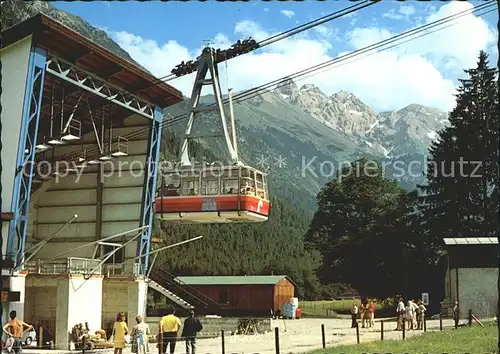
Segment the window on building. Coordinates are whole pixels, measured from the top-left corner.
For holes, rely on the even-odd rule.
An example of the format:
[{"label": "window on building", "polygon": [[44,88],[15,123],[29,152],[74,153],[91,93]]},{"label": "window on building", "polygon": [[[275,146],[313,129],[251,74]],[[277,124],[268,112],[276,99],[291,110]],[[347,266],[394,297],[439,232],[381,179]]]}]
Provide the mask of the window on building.
[{"label": "window on building", "polygon": [[[113,264],[122,263],[125,261],[124,248],[120,248],[108,259],[103,263],[108,264]],[[103,246],[103,253],[102,258],[104,258],[108,253],[112,252],[115,248],[116,247],[110,246]]]}]

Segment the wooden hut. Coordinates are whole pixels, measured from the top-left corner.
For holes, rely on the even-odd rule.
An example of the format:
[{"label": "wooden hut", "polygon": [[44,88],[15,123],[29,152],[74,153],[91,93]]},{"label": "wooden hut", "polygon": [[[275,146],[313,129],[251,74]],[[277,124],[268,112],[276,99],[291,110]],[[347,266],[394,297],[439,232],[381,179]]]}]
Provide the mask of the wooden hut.
[{"label": "wooden hut", "polygon": [[247,315],[268,314],[282,308],[284,303],[290,301],[291,298],[295,296],[295,290],[296,284],[289,278],[285,275],[260,275],[258,276],[180,276],[174,279],[179,283],[184,284],[195,289],[208,297],[221,304],[221,308],[227,312],[233,311],[239,315]]}]

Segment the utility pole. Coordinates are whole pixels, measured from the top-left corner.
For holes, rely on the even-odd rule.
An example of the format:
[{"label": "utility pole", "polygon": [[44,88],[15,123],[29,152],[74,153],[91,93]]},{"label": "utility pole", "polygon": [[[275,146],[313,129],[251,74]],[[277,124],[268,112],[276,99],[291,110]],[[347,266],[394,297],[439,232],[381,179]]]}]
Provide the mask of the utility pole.
[{"label": "utility pole", "polygon": [[[500,273],[499,271],[497,282],[497,318],[498,338],[497,343],[498,349],[499,354],[500,352]],[[499,54],[497,64],[497,68],[499,72],[497,72],[497,96],[500,95],[500,54]],[[497,0],[498,19],[497,22],[497,35],[500,35],[500,0]],[[497,158],[497,174],[499,169],[500,163],[500,151],[496,150],[498,151]],[[499,244],[499,253],[498,265],[500,269],[500,242]],[[497,41],[498,54],[500,53],[500,41]],[[500,240],[500,227],[497,230],[497,236]],[[498,121],[498,130],[500,133],[500,118]]]}]

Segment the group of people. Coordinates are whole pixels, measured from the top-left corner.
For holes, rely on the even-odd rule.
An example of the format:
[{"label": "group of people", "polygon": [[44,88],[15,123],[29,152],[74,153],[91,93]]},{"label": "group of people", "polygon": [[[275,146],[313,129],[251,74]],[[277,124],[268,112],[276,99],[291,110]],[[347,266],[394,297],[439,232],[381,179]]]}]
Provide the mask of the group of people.
[{"label": "group of people", "polygon": [[[158,345],[162,353],[166,354],[168,346],[170,354],[174,354],[176,343],[181,326],[181,321],[175,314],[175,309],[172,307],[167,310],[167,314],[161,318],[159,325]],[[185,319],[181,336],[185,341],[186,354],[195,354],[196,348],[196,339],[197,333],[201,331],[203,327],[199,319],[195,317],[195,313],[191,310],[189,313],[189,317]]]},{"label": "group of people", "polygon": [[143,321],[143,317],[140,315],[136,315],[136,325],[134,325],[130,334],[130,338],[126,338],[129,334],[129,330],[126,321],[126,315],[122,312],[117,315],[117,316],[113,326],[113,332],[112,332],[114,348],[114,354],[121,354],[126,343],[130,341],[132,353],[142,354],[149,353],[149,348],[147,335],[150,335],[150,329],[148,324]]},{"label": "group of people", "polygon": [[[166,353],[168,347],[170,350],[170,354],[174,353],[176,344],[181,325],[183,329],[181,336],[185,341],[187,354],[195,354],[196,348],[196,336],[203,328],[202,324],[195,316],[194,311],[190,311],[189,316],[184,322],[184,326],[182,326],[180,319],[175,315],[175,308],[169,308],[166,315],[162,317],[159,323],[158,344],[161,353]],[[148,337],[150,334],[149,326],[144,322],[142,316],[136,316],[137,325],[133,327],[130,338],[131,349],[132,353],[143,354],[150,352]],[[113,327],[113,332],[114,354],[121,354],[127,340],[128,331],[124,313],[119,313]]]},{"label": "group of people", "polygon": [[406,307],[402,298],[399,298],[398,301],[397,309],[396,309],[398,316],[397,326],[396,330],[402,330],[404,325],[406,325],[408,330],[423,330],[424,317],[427,310],[422,300],[408,300]]},{"label": "group of people", "polygon": [[[424,317],[427,310],[422,300],[408,300],[407,305],[405,306],[402,298],[399,298],[396,311],[398,315],[397,326],[396,330],[402,330],[404,324],[408,330],[423,330]],[[356,328],[358,325],[358,318],[361,319],[362,324],[362,328],[370,327],[374,327],[374,321],[376,306],[375,301],[362,301],[362,302],[358,309],[356,302],[353,302],[351,309],[352,328]]]},{"label": "group of people", "polygon": [[[187,354],[195,354],[196,348],[196,339],[197,333],[201,331],[203,327],[199,319],[195,318],[194,311],[190,311],[189,317],[184,322],[184,326],[182,326],[180,319],[175,315],[175,308],[169,308],[166,315],[162,317],[159,323],[158,345],[161,349],[161,352],[165,354],[168,346],[170,349],[170,354],[174,354],[175,346],[181,326],[184,327],[181,336],[185,341]],[[151,333],[149,326],[143,319],[141,315],[136,316],[136,325],[132,327],[132,331],[130,333],[126,320],[125,312],[121,312],[116,315],[116,320],[113,325],[112,335],[113,339],[114,354],[122,354],[124,348],[126,343],[130,343],[132,353],[143,354],[150,353],[148,337]],[[16,311],[11,311],[9,322],[2,327],[3,331],[8,337],[6,344],[7,348],[17,354],[22,353],[22,340],[25,333],[32,330],[33,326],[26,323],[18,319]]]},{"label": "group of people", "polygon": [[351,327],[355,329],[358,325],[357,319],[360,318],[362,322],[362,328],[370,327],[374,327],[374,320],[376,305],[374,301],[365,302],[367,301],[362,301],[359,309],[356,303],[357,302],[353,302],[351,309],[351,316],[352,322]]}]

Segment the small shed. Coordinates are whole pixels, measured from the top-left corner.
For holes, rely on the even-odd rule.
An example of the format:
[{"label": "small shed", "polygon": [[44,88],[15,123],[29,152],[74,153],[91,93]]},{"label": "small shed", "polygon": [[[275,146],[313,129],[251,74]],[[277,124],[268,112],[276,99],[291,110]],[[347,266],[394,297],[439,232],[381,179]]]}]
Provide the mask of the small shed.
[{"label": "small shed", "polygon": [[481,318],[496,316],[497,308],[498,254],[498,238],[494,237],[458,237],[444,239],[448,257],[448,264],[445,279],[445,302],[446,311],[449,315],[454,302],[458,300],[460,316],[462,318],[467,318],[469,309],[471,309],[474,315]]},{"label": "small shed", "polygon": [[179,283],[184,284],[194,288],[208,297],[221,304],[221,308],[227,310],[237,310],[241,313],[251,314],[264,313],[268,314],[272,311],[281,310],[284,303],[290,301],[295,295],[296,284],[289,278],[285,275],[260,275],[258,276],[180,276],[174,279]]}]

